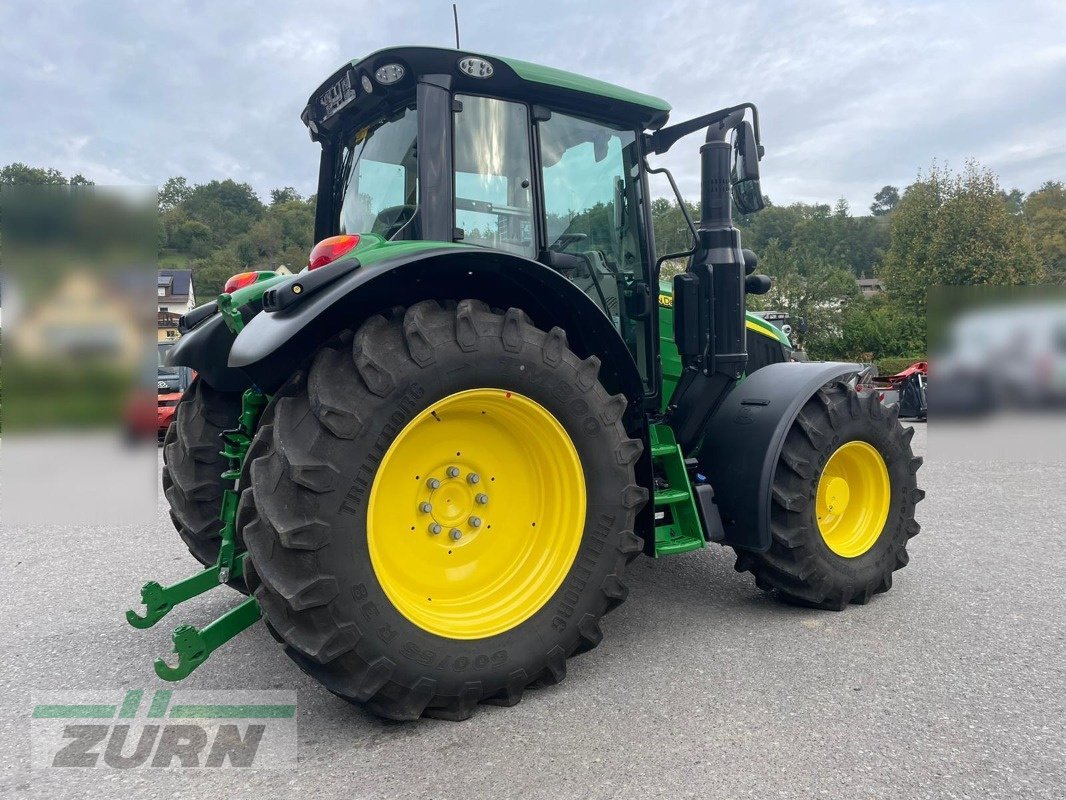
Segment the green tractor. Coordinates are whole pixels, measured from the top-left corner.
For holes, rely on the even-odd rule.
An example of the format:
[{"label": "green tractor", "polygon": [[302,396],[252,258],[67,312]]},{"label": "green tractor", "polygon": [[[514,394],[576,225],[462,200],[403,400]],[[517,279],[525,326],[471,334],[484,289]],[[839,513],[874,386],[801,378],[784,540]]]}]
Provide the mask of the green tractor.
[{"label": "green tractor", "polygon": [[[894,410],[853,389],[854,363],[793,363],[786,337],[745,311],[745,295],[769,290],[732,222],[732,205],[749,214],[763,207],[757,172],[762,151],[756,107],[746,103],[666,127],[670,106],[660,99],[547,67],[459,50],[399,46],[347,64],[315,91],[301,117],[321,152],[313,249],[307,269],[292,277],[257,271],[235,275],[217,300],[187,313],[171,362],[197,370],[165,443],[163,481],[175,525],[204,570],[174,585],[147,584],[130,624],[149,628],[182,601],[226,583],[249,596],[202,630],[185,624],[173,633],[177,665],[157,660],[156,673],[167,681],[184,678],[222,644],[261,618],[297,665],[335,694],[390,719],[466,718],[481,702],[512,705],[527,688],[562,681],[568,659],[601,641],[600,619],[627,597],[622,571],[637,556],[662,557],[721,543],[737,551],[737,567],[787,602],[838,610],[887,590],[916,532],[917,459]],[[703,131],[701,220],[692,222],[686,272],[660,284],[651,224],[647,158]]]}]

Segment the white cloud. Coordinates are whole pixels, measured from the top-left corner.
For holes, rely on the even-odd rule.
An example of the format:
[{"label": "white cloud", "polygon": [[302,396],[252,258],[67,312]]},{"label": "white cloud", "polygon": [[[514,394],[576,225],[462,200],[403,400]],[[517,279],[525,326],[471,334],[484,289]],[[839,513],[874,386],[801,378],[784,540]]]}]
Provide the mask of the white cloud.
[{"label": "white cloud", "polygon": [[[959,164],[972,155],[999,173],[1004,184],[1031,190],[1047,179],[1066,179],[1066,44],[1066,7],[1060,2],[926,2],[905,5],[849,0],[810,2],[663,2],[652,5],[623,0],[521,3],[460,0],[463,46],[572,70],[661,96],[673,103],[675,121],[747,99],[760,104],[767,155],[763,165],[764,187],[775,202],[849,200],[853,209],[866,209],[876,189],[887,183],[905,185],[934,159]],[[85,174],[99,182],[159,183],[176,173],[198,182],[224,176],[249,181],[264,195],[270,188],[290,184],[307,193],[315,188],[318,154],[297,118],[310,92],[343,62],[388,45],[411,43],[452,46],[451,3],[407,0],[292,4],[279,0],[209,4],[115,0],[73,5],[59,0],[8,0],[0,10],[0,74],[0,164],[18,160]],[[698,193],[698,137],[692,136],[663,158],[690,198]]]}]

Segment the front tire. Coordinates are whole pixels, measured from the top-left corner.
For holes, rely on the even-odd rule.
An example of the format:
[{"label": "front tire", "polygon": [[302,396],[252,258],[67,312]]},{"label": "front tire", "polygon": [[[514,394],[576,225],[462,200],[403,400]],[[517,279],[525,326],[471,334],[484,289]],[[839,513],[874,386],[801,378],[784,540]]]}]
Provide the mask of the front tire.
[{"label": "front tire", "polygon": [[622,569],[643,547],[631,528],[648,492],[635,484],[634,466],[644,447],[623,429],[624,395],[610,396],[598,381],[598,359],[581,360],[569,350],[563,330],[540,331],[520,309],[497,314],[478,301],[466,300],[447,308],[429,300],[388,316],[377,316],[318,351],[306,373],[294,376],[267,410],[253,445],[251,488],[243,493],[237,521],[253,562],[248,579],[269,626],[296,664],[334,693],[389,719],[467,718],[479,702],[514,705],[530,684],[554,684],[564,678],[568,656],[594,648],[602,638],[598,620],[626,597]]},{"label": "front tire", "polygon": [[758,587],[794,604],[840,611],[852,603],[865,604],[874,595],[891,589],[893,572],[908,564],[907,543],[921,529],[915,518],[915,505],[924,497],[915,480],[923,459],[914,456],[910,443],[914,431],[900,425],[896,408],[884,408],[874,392],[861,395],[843,381],[821,388],[803,407],[787,434],[774,476],[771,503],[771,546],[765,553],[738,551],[735,569],[753,573]]}]

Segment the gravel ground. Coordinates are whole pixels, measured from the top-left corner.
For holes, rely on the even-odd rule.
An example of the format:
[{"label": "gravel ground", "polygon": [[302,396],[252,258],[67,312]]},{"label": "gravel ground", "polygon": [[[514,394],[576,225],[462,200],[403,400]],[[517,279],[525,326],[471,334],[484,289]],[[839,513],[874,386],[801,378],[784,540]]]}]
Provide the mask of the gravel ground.
[{"label": "gravel ground", "polygon": [[[929,497],[918,509],[924,532],[911,543],[911,562],[889,594],[839,613],[798,609],[778,604],[733,570],[730,552],[717,548],[657,562],[640,558],[629,570],[630,599],[605,624],[606,640],[596,651],[573,660],[563,685],[530,693],[515,709],[484,707],[469,722],[384,723],[333,697],[300,673],[260,625],[220,650],[185,683],[193,689],[297,689],[299,701],[299,768],[292,770],[202,772],[29,769],[29,719],[32,690],[157,688],[150,659],[169,650],[170,621],[143,633],[126,626],[123,615],[144,579],[176,580],[194,569],[160,505],[156,524],[136,531],[83,526],[8,530],[2,563],[2,713],[0,717],[0,796],[62,798],[214,796],[354,798],[403,797],[753,797],[1063,798],[1066,794],[1063,571],[1066,468],[1002,463],[992,459],[978,462],[928,462],[918,476]],[[220,592],[179,609],[176,621],[203,621],[232,604],[235,596]],[[925,452],[925,426],[917,426],[917,452]]]}]

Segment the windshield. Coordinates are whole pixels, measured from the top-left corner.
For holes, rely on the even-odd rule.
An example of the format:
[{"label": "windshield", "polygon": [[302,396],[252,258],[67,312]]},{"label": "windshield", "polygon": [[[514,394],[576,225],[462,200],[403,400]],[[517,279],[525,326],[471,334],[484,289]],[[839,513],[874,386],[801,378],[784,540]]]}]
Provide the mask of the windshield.
[{"label": "windshield", "polygon": [[[388,239],[396,237],[413,216],[417,207],[418,191],[416,153],[417,115],[414,108],[408,108],[392,118],[353,131],[342,151],[339,193],[341,197],[338,232],[343,233],[376,233]],[[418,238],[411,235],[400,238]]]}]

